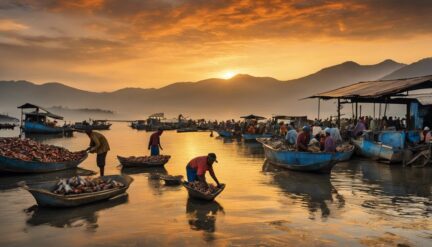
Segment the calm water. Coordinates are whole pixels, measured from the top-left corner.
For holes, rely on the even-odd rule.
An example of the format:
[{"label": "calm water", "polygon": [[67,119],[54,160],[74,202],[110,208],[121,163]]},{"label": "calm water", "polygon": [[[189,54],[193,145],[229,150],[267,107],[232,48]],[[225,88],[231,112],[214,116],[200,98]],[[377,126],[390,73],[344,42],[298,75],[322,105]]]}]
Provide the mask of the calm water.
[{"label": "calm water", "polygon": [[[163,153],[172,155],[172,159],[162,170],[136,169],[121,169],[115,155],[145,155],[149,133],[132,130],[124,124],[113,124],[112,130],[103,132],[107,136],[112,149],[107,158],[106,174],[129,174],[135,179],[128,191],[128,195],[109,201],[77,208],[61,210],[38,208],[32,196],[26,191],[16,187],[15,183],[22,180],[32,183],[55,179],[56,177],[88,173],[83,170],[41,175],[19,176],[0,176],[0,246],[145,246],[245,246],[395,246],[399,245],[432,246],[432,169],[415,169],[390,166],[365,160],[354,160],[336,165],[331,176],[298,173],[280,170],[265,163],[262,149],[258,144],[233,141],[228,142],[215,137],[211,138],[208,133],[187,133],[165,132],[162,137]],[[227,185],[226,189],[214,202],[204,203],[188,199],[187,192],[183,187],[167,187],[156,181],[148,179],[152,172],[162,172],[174,175],[185,175],[185,165],[192,158],[209,152],[217,152],[219,163],[214,167],[219,180]],[[86,149],[89,141],[85,135],[77,133],[73,138],[47,139],[46,143],[60,145],[72,150]],[[96,171],[95,156],[91,155],[80,167]],[[1,136],[13,135],[15,133],[2,131]]]}]

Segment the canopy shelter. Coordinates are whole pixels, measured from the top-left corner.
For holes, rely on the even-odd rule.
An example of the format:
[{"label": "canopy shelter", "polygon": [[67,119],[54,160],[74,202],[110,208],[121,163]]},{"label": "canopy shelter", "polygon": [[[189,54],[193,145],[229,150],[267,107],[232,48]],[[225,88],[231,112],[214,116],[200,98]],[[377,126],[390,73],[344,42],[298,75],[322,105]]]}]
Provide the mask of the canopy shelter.
[{"label": "canopy shelter", "polygon": [[409,95],[410,91],[425,89],[432,89],[432,75],[418,77],[401,79],[369,81],[355,83],[347,86],[338,88],[330,91],[324,92],[308,97],[309,98],[319,98],[318,108],[320,105],[320,100],[337,99],[338,105],[338,124],[340,127],[340,105],[346,103],[355,103],[355,117],[358,118],[358,103],[374,103],[395,104],[403,104],[407,105],[407,121],[408,127],[410,127],[411,109],[411,103],[421,103],[423,102],[429,105],[432,102],[431,97],[432,95],[429,93],[420,97],[416,97],[415,95]]},{"label": "canopy shelter", "polygon": [[251,114],[249,115],[240,117],[247,120],[262,120],[267,118],[264,117],[255,115]]},{"label": "canopy shelter", "polygon": [[25,115],[32,116],[38,116],[49,117],[54,119],[63,120],[63,117],[52,113],[47,110],[44,108],[33,104],[27,103],[26,104],[19,106],[18,105],[18,109],[24,110],[25,109],[34,109],[34,111],[32,112],[25,113]]},{"label": "canopy shelter", "polygon": [[149,118],[156,118],[163,119],[164,117],[164,113],[155,113],[151,115],[150,114]]}]

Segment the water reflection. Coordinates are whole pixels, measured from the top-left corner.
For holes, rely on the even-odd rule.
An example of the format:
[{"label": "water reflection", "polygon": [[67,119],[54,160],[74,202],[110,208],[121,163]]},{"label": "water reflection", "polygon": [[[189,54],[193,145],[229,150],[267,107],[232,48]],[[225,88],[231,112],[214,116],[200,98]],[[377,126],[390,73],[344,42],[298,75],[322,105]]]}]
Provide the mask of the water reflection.
[{"label": "water reflection", "polygon": [[68,178],[74,176],[88,176],[95,175],[96,172],[80,168],[75,168],[77,169],[72,169],[61,171],[47,173],[39,174],[18,174],[4,173],[0,173],[0,190],[12,189],[19,187],[18,182],[25,181],[27,185],[44,182],[53,181],[57,180],[61,178]]},{"label": "water reflection", "polygon": [[225,214],[223,207],[219,203],[215,201],[207,202],[203,201],[195,200],[191,198],[188,198],[186,206],[186,212],[188,216],[188,222],[192,230],[203,231],[208,233],[212,233],[216,231],[216,217],[219,212]]},{"label": "water reflection", "polygon": [[345,198],[340,194],[337,191],[333,186],[330,180],[330,176],[326,174],[313,174],[281,170],[266,161],[263,165],[262,171],[272,174],[272,183],[278,186],[290,198],[296,201],[300,201],[302,206],[308,209],[310,219],[316,219],[316,213],[320,211],[320,217],[324,219],[331,215],[331,207],[334,210],[342,209],[345,205]]},{"label": "water reflection", "polygon": [[123,167],[121,169],[121,173],[124,174],[128,175],[145,174],[168,174],[168,173],[165,167]]},{"label": "water reflection", "polygon": [[333,173],[340,177],[347,177],[350,179],[334,179],[342,188],[351,190],[357,194],[365,194],[364,199],[361,204],[361,206],[368,209],[374,214],[413,217],[413,216],[430,217],[432,214],[432,192],[432,167],[420,168],[409,168],[398,165],[391,166],[380,164],[365,160],[354,160],[349,163],[343,163],[337,166]]},{"label": "water reflection", "polygon": [[98,212],[104,210],[109,209],[128,202],[128,194],[123,194],[111,199],[110,200],[73,208],[57,209],[59,208],[45,208],[35,205],[25,210],[25,211],[30,217],[26,223],[31,226],[47,225],[60,228],[81,227],[85,227],[87,231],[95,231],[98,227],[97,221],[99,217]]},{"label": "water reflection", "polygon": [[264,151],[262,147],[262,144],[257,142],[239,142],[238,145],[238,153],[241,155],[247,155],[248,157],[259,158],[264,158]]}]

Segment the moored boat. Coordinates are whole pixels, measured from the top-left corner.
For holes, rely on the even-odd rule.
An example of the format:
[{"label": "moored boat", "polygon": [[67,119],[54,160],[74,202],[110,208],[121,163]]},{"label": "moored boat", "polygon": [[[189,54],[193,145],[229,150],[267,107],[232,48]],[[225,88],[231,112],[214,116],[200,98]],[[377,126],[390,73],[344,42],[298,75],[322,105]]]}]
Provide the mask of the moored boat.
[{"label": "moored boat", "polygon": [[205,194],[198,191],[194,189],[190,186],[188,182],[186,182],[186,181],[181,184],[187,189],[189,197],[191,198],[208,201],[213,201],[225,188],[225,184],[222,184],[220,188],[215,192],[211,194]]},{"label": "moored boat", "polygon": [[0,171],[6,172],[17,173],[44,173],[57,171],[75,168],[81,163],[88,157],[87,152],[81,159],[77,160],[70,161],[64,162],[50,162],[30,161],[26,161],[18,159],[2,156],[0,156]]},{"label": "moored boat", "polygon": [[349,160],[354,152],[354,148],[344,152],[329,153],[325,152],[303,152],[287,150],[278,150],[265,143],[258,139],[259,142],[262,143],[265,152],[265,156],[268,161],[278,166],[292,170],[305,172],[324,173],[330,173],[332,169],[336,164],[337,162]]},{"label": "moored boat", "polygon": [[359,154],[366,157],[374,159],[389,161],[391,163],[396,163],[402,161],[402,149],[395,148],[384,144],[362,138],[363,139],[352,139],[352,142],[357,149]]},{"label": "moored boat", "polygon": [[226,130],[218,130],[217,132],[219,136],[225,138],[229,138],[234,136],[234,133],[230,131]]},{"label": "moored boat", "polygon": [[109,130],[112,125],[112,124],[105,120],[90,120],[89,122],[85,121],[80,122],[76,122],[72,127],[78,130]]},{"label": "moored boat", "polygon": [[38,206],[51,207],[73,207],[92,203],[100,201],[109,199],[122,194],[126,192],[133,180],[133,178],[127,175],[112,175],[100,177],[103,181],[112,180],[123,183],[125,185],[122,187],[86,193],[66,195],[57,194],[53,192],[56,187],[58,182],[56,181],[30,185],[30,187],[26,186],[25,187],[33,196],[37,202]]},{"label": "moored boat", "polygon": [[116,156],[123,167],[163,167],[169,161],[170,157],[171,156],[164,156],[164,158],[159,160],[160,161],[148,161],[141,159],[145,157],[128,157]]},{"label": "moored boat", "polygon": [[245,133],[247,134],[242,134],[242,138],[246,141],[256,141],[258,137],[259,138],[269,138],[273,136],[273,135],[269,133],[265,134],[249,134]]}]

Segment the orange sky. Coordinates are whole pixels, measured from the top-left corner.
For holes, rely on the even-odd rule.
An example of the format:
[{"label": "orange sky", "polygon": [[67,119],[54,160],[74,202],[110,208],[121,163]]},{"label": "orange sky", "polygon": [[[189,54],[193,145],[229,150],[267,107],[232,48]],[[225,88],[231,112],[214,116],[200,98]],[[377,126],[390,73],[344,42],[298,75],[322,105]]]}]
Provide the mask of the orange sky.
[{"label": "orange sky", "polygon": [[339,0],[323,0],[301,1],[277,0],[265,1],[241,0],[237,1],[223,0],[216,1],[206,0],[120,0],[0,0],[0,80],[22,79],[37,82],[58,81],[79,88],[97,91],[107,91],[125,87],[160,87],[176,81],[194,81],[211,77],[222,77],[228,73],[243,73],[258,76],[270,76],[282,80],[297,78],[315,72],[324,67],[350,60],[363,64],[374,64],[388,58],[407,64],[431,55],[432,33],[432,1],[422,0]]}]

